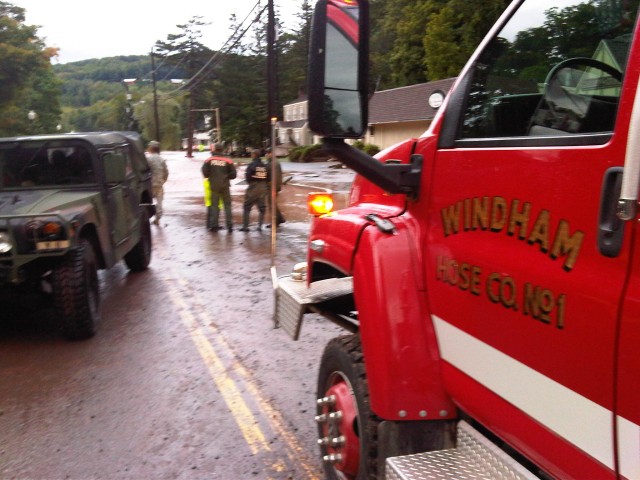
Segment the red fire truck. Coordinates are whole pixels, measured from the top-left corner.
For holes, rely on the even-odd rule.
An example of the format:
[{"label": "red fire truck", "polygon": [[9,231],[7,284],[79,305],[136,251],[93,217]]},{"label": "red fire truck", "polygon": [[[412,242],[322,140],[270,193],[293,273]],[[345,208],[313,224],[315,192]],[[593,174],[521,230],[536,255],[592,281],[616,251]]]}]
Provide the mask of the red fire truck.
[{"label": "red fire truck", "polygon": [[311,128],[322,136],[325,150],[357,172],[347,208],[315,218],[311,229],[306,266],[277,280],[275,320],[296,339],[306,313],[321,314],[348,330],[326,346],[319,368],[317,414],[320,448],[329,479],[535,478],[552,479],[640,479],[640,240],[637,209],[640,180],[640,37],[637,31],[638,0],[516,0],[501,16],[461,72],[426,133],[386,149],[373,158],[351,147],[345,139],[362,138],[367,125],[368,6],[366,0],[320,0],[315,9],[310,59],[309,120]]}]

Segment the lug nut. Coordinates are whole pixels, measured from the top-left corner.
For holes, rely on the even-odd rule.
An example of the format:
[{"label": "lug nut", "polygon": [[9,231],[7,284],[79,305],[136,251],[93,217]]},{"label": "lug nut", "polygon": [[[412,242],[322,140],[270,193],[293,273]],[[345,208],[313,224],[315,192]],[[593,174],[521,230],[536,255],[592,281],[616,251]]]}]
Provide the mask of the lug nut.
[{"label": "lug nut", "polygon": [[336,400],[335,394],[321,398],[317,399],[317,405],[322,407],[323,406],[332,406],[335,404]]},{"label": "lug nut", "polygon": [[328,419],[329,421],[334,422],[338,422],[343,419],[343,415],[342,411],[337,411],[329,414]]},{"label": "lug nut", "polygon": [[324,423],[328,421],[328,419],[327,414],[322,414],[315,416],[315,421],[318,423]]},{"label": "lug nut", "polygon": [[332,447],[337,447],[342,446],[346,443],[346,439],[345,436],[341,435],[342,436],[335,437],[330,440],[330,441]]},{"label": "lug nut", "polygon": [[331,454],[323,457],[323,462],[327,463],[332,464],[340,463],[344,457],[340,454]]},{"label": "lug nut", "polygon": [[317,444],[321,446],[325,446],[329,444],[330,440],[329,437],[324,437],[317,440]]}]

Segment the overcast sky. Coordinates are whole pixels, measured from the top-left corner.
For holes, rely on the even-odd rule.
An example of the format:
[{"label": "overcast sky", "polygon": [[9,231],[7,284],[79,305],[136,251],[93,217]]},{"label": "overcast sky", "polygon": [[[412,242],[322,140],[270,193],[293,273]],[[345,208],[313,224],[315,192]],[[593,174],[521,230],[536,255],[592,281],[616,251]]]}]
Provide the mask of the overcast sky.
[{"label": "overcast sky", "polygon": [[[44,38],[46,45],[59,48],[59,57],[55,62],[65,63],[81,60],[122,55],[147,55],[157,40],[166,40],[167,35],[181,32],[175,25],[186,24],[194,15],[203,16],[202,21],[212,23],[203,28],[201,42],[210,49],[218,50],[230,36],[229,18],[234,12],[239,21],[243,21],[259,0],[152,0],[9,0],[9,2],[26,10],[26,24],[40,26],[38,31],[39,37]],[[285,28],[293,28],[298,20],[292,16],[299,11],[302,0],[274,0],[275,9],[280,12]],[[261,0],[261,7],[266,6],[266,0]]]}]

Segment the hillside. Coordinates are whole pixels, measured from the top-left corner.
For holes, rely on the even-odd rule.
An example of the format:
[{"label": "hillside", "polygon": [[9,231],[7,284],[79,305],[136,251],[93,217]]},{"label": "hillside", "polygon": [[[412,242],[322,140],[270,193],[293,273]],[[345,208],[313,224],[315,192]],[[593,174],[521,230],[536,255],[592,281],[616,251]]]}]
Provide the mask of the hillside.
[{"label": "hillside", "polygon": [[[54,74],[62,81],[61,106],[74,108],[87,107],[101,100],[110,100],[115,94],[123,92],[122,80],[127,79],[138,79],[142,83],[151,82],[151,60],[149,56],[118,56],[80,61],[63,64],[53,65]],[[160,66],[155,74],[158,80],[168,79],[170,74],[174,78],[182,78],[187,75],[181,70],[170,66]]]}]

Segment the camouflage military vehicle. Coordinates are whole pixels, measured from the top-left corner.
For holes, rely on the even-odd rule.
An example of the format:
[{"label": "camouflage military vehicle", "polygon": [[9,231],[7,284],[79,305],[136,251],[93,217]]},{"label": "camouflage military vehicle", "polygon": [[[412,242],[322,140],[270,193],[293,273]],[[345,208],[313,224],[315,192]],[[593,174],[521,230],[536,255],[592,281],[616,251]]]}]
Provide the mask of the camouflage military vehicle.
[{"label": "camouflage military vehicle", "polygon": [[151,190],[151,175],[139,134],[131,132],[106,132],[6,138],[0,138],[0,290],[42,290],[52,295],[55,314],[64,335],[70,339],[83,339],[93,336],[100,317],[100,294],[98,269],[107,269],[123,259],[131,271],[144,271],[150,263],[152,245],[149,219],[154,213]]}]

